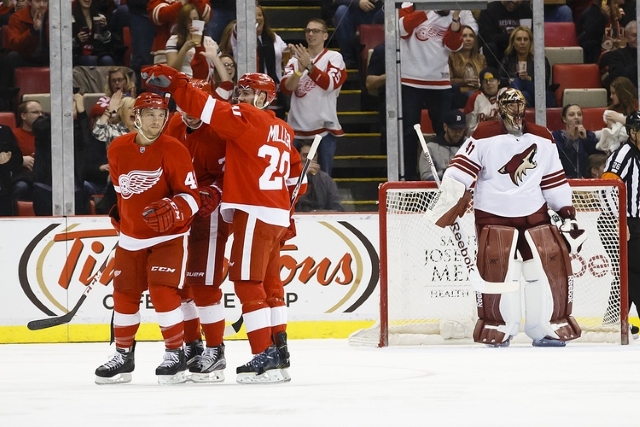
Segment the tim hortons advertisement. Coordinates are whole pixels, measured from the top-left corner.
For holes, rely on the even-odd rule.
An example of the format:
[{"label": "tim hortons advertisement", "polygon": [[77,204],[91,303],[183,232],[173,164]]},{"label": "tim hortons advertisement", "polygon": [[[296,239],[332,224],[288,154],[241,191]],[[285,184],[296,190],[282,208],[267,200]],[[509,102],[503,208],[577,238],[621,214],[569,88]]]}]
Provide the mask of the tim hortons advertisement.
[{"label": "tim hortons advertisement", "polygon": [[[109,326],[112,314],[112,285],[114,260],[108,256],[117,243],[117,236],[107,217],[72,217],[68,218],[13,218],[0,220],[0,265],[4,275],[0,289],[0,342],[101,341],[109,339]],[[299,337],[344,337],[355,330],[370,325],[377,316],[379,301],[378,215],[340,214],[336,215],[296,215],[298,235],[287,243],[281,254],[281,275],[285,288],[291,335]],[[139,339],[159,339],[160,335],[149,296],[146,292],[139,303],[142,320]],[[225,275],[223,302],[227,312],[227,323],[236,323],[240,318],[241,309],[232,284]],[[30,321],[56,318],[71,312],[82,298],[79,308],[69,323],[30,331],[26,326]],[[96,282],[89,286],[101,267],[105,266]],[[226,270],[232,237],[227,245]]]}]

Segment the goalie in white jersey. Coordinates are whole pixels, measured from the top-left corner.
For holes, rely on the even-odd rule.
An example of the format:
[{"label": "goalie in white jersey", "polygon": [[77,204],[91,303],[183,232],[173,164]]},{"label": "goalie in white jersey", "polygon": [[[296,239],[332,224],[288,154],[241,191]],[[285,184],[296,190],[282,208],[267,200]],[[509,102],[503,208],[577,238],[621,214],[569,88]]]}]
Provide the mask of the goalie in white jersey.
[{"label": "goalie in white jersey", "polygon": [[[578,229],[572,202],[572,194],[550,133],[546,128],[524,122],[526,100],[520,91],[510,88],[500,95],[498,102],[501,120],[481,123],[471,137],[461,147],[443,176],[440,194],[426,216],[440,227],[454,224],[458,216],[464,214],[470,196],[469,189],[475,185],[473,200],[478,246],[477,267],[483,279],[492,282],[506,282],[508,274],[521,274],[520,282],[525,294],[525,333],[533,339],[533,345],[560,347],[567,341],[580,337],[581,329],[571,315],[573,295],[573,280],[569,252],[577,251],[586,237],[583,230]],[[508,346],[511,338],[519,332],[522,315],[520,291],[497,294],[477,294],[478,318],[474,333],[474,341],[492,346]],[[549,209],[558,212],[563,219],[554,225],[550,224]],[[516,242],[518,258],[510,257],[512,240]]]}]

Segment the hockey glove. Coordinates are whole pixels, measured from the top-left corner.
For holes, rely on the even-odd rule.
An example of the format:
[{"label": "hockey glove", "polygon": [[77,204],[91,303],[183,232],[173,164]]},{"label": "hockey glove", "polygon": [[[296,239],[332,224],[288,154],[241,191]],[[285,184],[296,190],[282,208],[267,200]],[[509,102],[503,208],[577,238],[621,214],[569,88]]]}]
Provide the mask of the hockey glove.
[{"label": "hockey glove", "polygon": [[158,64],[156,65],[142,68],[141,72],[141,76],[147,85],[153,87],[165,90],[175,88],[178,82],[182,80],[188,85],[188,77],[184,74],[170,67],[163,64]]},{"label": "hockey glove", "polygon": [[212,185],[210,186],[203,186],[199,188],[201,206],[197,214],[203,217],[207,217],[211,215],[216,209],[220,205],[221,199],[221,191],[216,185]]},{"label": "hockey glove", "polygon": [[571,254],[578,254],[582,248],[583,243],[587,240],[587,235],[585,230],[579,228],[577,221],[575,218],[575,208],[571,207],[562,207],[558,213],[552,210],[547,211],[551,218],[551,223],[558,228],[566,243]]},{"label": "hockey glove", "polygon": [[175,226],[178,227],[184,224],[186,220],[184,213],[178,205],[178,204],[181,199],[183,203],[186,203],[182,197],[178,197],[179,200],[175,200],[167,198],[152,203],[145,207],[143,211],[143,217],[148,226],[155,231],[161,233],[165,232]]},{"label": "hockey glove", "polygon": [[118,208],[117,204],[114,204],[109,211],[108,216],[110,217],[111,223],[114,228],[119,235],[120,233],[120,217]]}]

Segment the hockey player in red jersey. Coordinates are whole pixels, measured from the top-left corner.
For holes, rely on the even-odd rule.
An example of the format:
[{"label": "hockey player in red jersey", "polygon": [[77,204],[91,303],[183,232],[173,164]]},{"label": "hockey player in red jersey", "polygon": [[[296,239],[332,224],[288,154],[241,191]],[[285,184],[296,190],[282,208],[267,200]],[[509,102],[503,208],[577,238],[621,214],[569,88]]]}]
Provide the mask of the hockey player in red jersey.
[{"label": "hockey player in red jersey", "polygon": [[[291,193],[301,174],[302,167],[299,155],[293,146],[293,130],[266,108],[276,95],[276,86],[271,78],[262,73],[247,73],[238,80],[239,105],[232,105],[218,100],[191,86],[186,76],[164,65],[156,65],[142,70],[147,84],[171,92],[178,105],[191,116],[197,117],[212,127],[216,133],[227,140],[225,176],[220,210],[225,221],[231,222],[234,236],[229,265],[229,275],[242,306],[243,317],[254,359],[237,369],[238,383],[280,382],[290,380],[286,371],[289,364],[286,336],[286,304],[284,300],[284,290],[279,274],[280,242],[288,237],[293,230],[291,219]],[[300,194],[306,192],[306,179],[303,183]]]},{"label": "hockey player in red jersey", "polygon": [[[563,347],[567,341],[580,337],[581,329],[572,316],[573,279],[569,254],[578,250],[586,237],[583,230],[578,229],[570,189],[550,133],[546,128],[524,122],[525,100],[518,90],[509,88],[499,96],[499,111],[502,121],[481,122],[473,135],[461,147],[443,176],[440,196],[427,213],[427,217],[441,227],[454,224],[456,218],[464,213],[468,199],[463,196],[475,184],[473,199],[478,248],[477,265],[483,280],[498,282],[522,276],[525,289],[525,333],[532,338],[534,346]],[[479,319],[473,334],[475,341],[497,347],[509,346],[510,339],[518,333],[522,316],[520,304],[521,296],[519,291],[499,294],[479,294],[477,303]],[[562,219],[559,227],[550,224],[549,209],[558,212]],[[514,242],[522,261],[510,258],[510,242]]]},{"label": "hockey player in red jersey", "polygon": [[178,291],[183,286],[187,252],[187,240],[193,215],[199,210],[200,198],[195,174],[188,150],[178,140],[162,133],[168,118],[168,108],[162,96],[146,92],[137,97],[134,106],[136,132],[125,134],[113,140],[108,149],[110,176],[117,194],[117,204],[110,213],[114,227],[120,232],[116,254],[113,297],[114,309],[113,324],[117,351],[110,360],[96,369],[96,383],[102,384],[130,382],[134,364],[134,352],[135,336],[140,324],[139,306],[143,292],[147,289],[156,312],[166,348],[163,361],[155,371],[160,384],[172,384],[186,381],[186,365],[183,347],[183,318]]},{"label": "hockey player in red jersey", "polygon": [[[226,142],[201,120],[185,113],[178,106],[179,114],[174,114],[168,124],[165,133],[181,141],[188,149],[192,159],[199,187],[201,207],[193,221],[189,238],[189,256],[186,270],[185,285],[188,299],[183,297],[182,306],[185,319],[185,351],[192,382],[219,382],[225,380],[223,371],[226,367],[223,339],[225,325],[224,308],[222,301],[222,291],[224,252],[229,233],[229,224],[223,221],[219,211],[219,206],[222,192]],[[209,86],[204,81],[191,79],[191,85],[204,90]],[[206,341],[206,348],[202,345],[200,329],[201,327]]]}]

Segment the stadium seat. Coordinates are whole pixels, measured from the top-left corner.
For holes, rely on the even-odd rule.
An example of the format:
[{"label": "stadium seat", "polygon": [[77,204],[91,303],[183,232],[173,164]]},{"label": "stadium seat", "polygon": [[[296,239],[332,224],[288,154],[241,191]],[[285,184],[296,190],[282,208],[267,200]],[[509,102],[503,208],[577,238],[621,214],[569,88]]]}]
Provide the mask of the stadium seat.
[{"label": "stadium seat", "polygon": [[22,201],[18,200],[17,202],[16,200],[16,211],[18,216],[35,216],[35,213],[33,207],[33,202],[29,201]]},{"label": "stadium seat", "polygon": [[559,85],[555,93],[557,105],[562,105],[562,98],[565,89],[584,88],[602,88],[600,77],[600,72],[597,64],[555,64],[553,67],[553,82]]},{"label": "stadium seat", "polygon": [[384,42],[384,28],[382,24],[363,24],[358,27],[360,44],[362,48],[361,55],[362,71],[365,76],[369,57],[369,50]]},{"label": "stadium seat", "polygon": [[91,110],[101,97],[106,97],[105,93],[98,92],[100,93],[85,93],[83,98],[84,102],[84,107],[88,114],[92,111]]},{"label": "stadium seat", "polygon": [[40,104],[44,113],[51,113],[51,98],[50,93],[35,93],[33,94],[24,94],[21,101],[38,101]]},{"label": "stadium seat", "polygon": [[12,112],[0,112],[0,125],[4,125],[9,127],[13,129],[16,127],[16,121],[15,114]]},{"label": "stadium seat", "polygon": [[545,47],[579,46],[574,22],[544,22],[544,41]]},{"label": "stadium seat", "polygon": [[605,127],[605,123],[603,119],[603,114],[606,109],[605,107],[598,107],[594,108],[582,108],[583,116],[583,124],[587,130],[594,131],[600,130]]},{"label": "stadium seat", "polygon": [[562,106],[569,104],[576,104],[582,107],[606,107],[608,98],[606,89],[602,88],[568,88],[564,90],[562,101]]},{"label": "stadium seat", "polygon": [[554,64],[558,64],[575,63],[580,64],[584,63],[584,57],[583,48],[578,46],[573,47],[545,47],[545,55],[551,68]]},{"label": "stadium seat", "polygon": [[423,134],[435,134],[430,117],[429,116],[428,110],[424,109],[421,112],[421,119],[420,123],[421,129]]},{"label": "stadium seat", "polygon": [[[562,108],[555,107],[553,108],[546,108],[546,127],[552,132],[556,130],[564,129],[564,124],[561,119]],[[525,121],[529,123],[536,123],[535,116],[535,108],[527,108],[525,111]]]},{"label": "stadium seat", "polygon": [[126,67],[130,67],[131,51],[131,38],[130,29],[128,26],[122,28],[123,43],[126,48],[125,52],[124,53],[124,64]]},{"label": "stadium seat", "polygon": [[20,102],[25,94],[37,94],[50,93],[50,67],[21,67],[15,69],[14,76],[14,85],[18,88],[17,101]]}]

